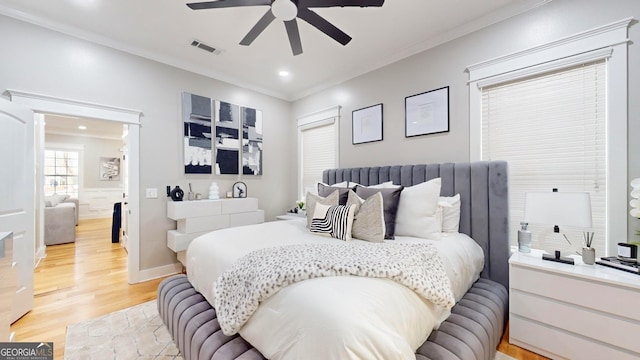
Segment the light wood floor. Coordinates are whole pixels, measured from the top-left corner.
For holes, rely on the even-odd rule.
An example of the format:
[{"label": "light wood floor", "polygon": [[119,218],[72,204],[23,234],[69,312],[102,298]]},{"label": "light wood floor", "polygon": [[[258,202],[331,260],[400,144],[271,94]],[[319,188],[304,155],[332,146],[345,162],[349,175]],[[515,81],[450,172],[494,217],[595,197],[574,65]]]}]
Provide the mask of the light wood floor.
[{"label": "light wood floor", "polygon": [[15,341],[54,342],[54,359],[63,359],[63,354],[67,325],[90,319],[151,300],[156,298],[156,292],[160,279],[132,285],[127,284],[126,251],[117,243],[111,244],[111,218],[103,219],[81,220],[76,230],[76,243],[47,246],[47,257],[43,259],[35,271],[35,290],[34,309],[10,326],[15,335]]},{"label": "light wood floor", "polygon": [[[162,279],[131,285],[127,284],[126,253],[119,243],[111,244],[111,219],[81,220],[76,230],[76,243],[66,244],[47,247],[47,257],[43,259],[35,271],[35,292],[34,309],[12,325],[10,330],[16,333],[14,341],[54,342],[54,359],[63,359],[63,354],[67,325],[90,319],[148,301],[156,298],[157,286]],[[546,358],[509,344],[507,328],[497,349],[517,359],[528,360],[540,360]]]}]

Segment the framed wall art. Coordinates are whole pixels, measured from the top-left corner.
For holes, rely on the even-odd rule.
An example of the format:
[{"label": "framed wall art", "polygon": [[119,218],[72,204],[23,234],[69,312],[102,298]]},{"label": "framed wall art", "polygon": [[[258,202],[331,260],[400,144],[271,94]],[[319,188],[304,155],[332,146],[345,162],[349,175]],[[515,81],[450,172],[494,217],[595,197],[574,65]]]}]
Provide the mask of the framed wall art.
[{"label": "framed wall art", "polygon": [[262,175],[263,137],[263,130],[262,111],[246,107],[241,107],[242,119],[242,175]]},{"label": "framed wall art", "polygon": [[449,132],[449,86],[445,87],[414,95],[405,98],[405,137],[409,137],[439,133]]},{"label": "framed wall art", "polygon": [[99,176],[100,180],[107,181],[120,181],[120,157],[100,157],[99,164],[100,162],[99,171]]},{"label": "framed wall art", "polygon": [[239,134],[240,124],[240,106],[222,101],[215,101],[215,175],[222,175],[230,174],[235,175],[239,174],[240,152],[240,138]]},{"label": "framed wall art", "polygon": [[210,98],[193,94],[187,92],[183,92],[182,97],[183,137],[184,168],[185,174],[212,174],[212,120],[212,101]]},{"label": "framed wall art", "polygon": [[382,103],[352,111],[352,144],[359,144],[384,140],[383,139],[383,104]]}]

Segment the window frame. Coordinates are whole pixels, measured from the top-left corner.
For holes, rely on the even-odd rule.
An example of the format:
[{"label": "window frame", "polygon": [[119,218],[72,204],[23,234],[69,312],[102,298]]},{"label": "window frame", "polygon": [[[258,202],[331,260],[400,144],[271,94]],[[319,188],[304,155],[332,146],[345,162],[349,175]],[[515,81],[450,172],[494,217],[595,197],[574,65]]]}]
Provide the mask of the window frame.
[{"label": "window frame", "polygon": [[[45,159],[44,153],[47,151],[53,151],[78,152],[78,172],[77,179],[78,191],[77,198],[79,198],[83,188],[83,181],[84,155],[84,146],[80,145],[73,144],[53,143],[46,143],[44,147],[43,157],[42,176],[42,180],[43,186],[45,182],[44,180],[46,176],[44,169],[45,169],[44,163]],[[44,194],[44,185],[43,187],[43,196]]]},{"label": "window frame", "polygon": [[469,74],[470,128],[470,161],[477,161],[481,159],[482,149],[482,111],[481,88],[495,83],[503,82],[534,75],[589,61],[598,57],[607,57],[607,143],[607,199],[606,222],[608,242],[606,246],[607,255],[616,253],[617,242],[627,240],[627,167],[628,163],[627,146],[627,104],[628,100],[627,87],[627,59],[628,27],[633,19],[627,18],[545,44],[466,67]]}]

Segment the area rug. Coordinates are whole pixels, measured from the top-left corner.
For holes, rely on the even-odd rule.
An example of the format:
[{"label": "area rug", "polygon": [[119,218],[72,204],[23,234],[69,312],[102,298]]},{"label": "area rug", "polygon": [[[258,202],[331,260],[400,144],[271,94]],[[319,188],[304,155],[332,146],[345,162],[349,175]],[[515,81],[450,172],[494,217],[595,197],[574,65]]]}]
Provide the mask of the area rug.
[{"label": "area rug", "polygon": [[[92,360],[115,359],[121,360],[140,359],[182,360],[183,359],[158,314],[156,300],[148,302],[125,309],[90,320],[68,326],[65,344],[64,359],[73,360]],[[515,359],[499,352],[496,355],[495,360],[515,360]]]}]

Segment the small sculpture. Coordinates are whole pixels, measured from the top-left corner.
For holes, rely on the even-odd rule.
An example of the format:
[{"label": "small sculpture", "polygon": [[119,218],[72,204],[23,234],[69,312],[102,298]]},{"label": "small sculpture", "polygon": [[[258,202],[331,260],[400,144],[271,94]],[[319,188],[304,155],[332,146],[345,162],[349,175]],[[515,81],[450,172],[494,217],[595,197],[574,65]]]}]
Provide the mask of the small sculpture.
[{"label": "small sculpture", "polygon": [[209,188],[209,199],[214,200],[219,199],[219,188],[216,182],[212,182],[211,186]]}]

